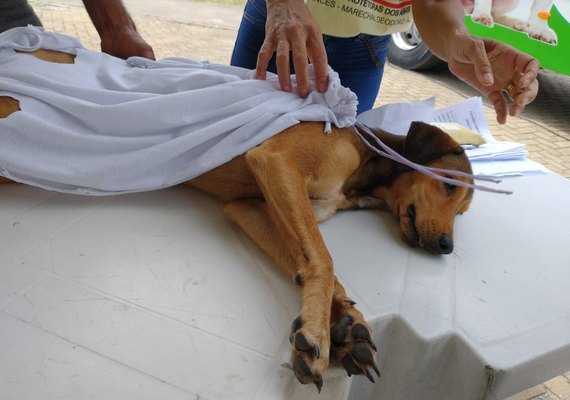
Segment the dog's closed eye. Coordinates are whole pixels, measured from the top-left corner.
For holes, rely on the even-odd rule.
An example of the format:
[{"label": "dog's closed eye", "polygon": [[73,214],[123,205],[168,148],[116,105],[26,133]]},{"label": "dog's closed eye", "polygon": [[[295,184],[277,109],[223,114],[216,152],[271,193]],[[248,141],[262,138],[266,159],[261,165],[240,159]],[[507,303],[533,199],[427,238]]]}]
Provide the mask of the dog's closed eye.
[{"label": "dog's closed eye", "polygon": [[452,196],[455,193],[457,186],[449,183],[444,183],[446,191],[448,196]]},{"label": "dog's closed eye", "polygon": [[412,204],[408,206],[407,210],[407,214],[410,219],[415,220],[416,214],[415,206]]}]

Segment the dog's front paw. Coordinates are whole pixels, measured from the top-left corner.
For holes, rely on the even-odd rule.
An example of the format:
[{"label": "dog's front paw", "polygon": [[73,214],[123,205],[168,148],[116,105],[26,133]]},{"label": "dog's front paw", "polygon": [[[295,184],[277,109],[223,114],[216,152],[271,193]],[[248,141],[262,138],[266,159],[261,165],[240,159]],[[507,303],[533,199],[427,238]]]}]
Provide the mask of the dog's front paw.
[{"label": "dog's front paw", "polygon": [[378,377],[381,375],[375,361],[377,349],[371,338],[370,329],[358,310],[351,305],[340,317],[333,325],[331,329],[331,362],[339,364],[343,366],[349,376],[364,374],[371,382],[375,382],[374,378],[370,370],[372,369]]},{"label": "dog's front paw", "polygon": [[289,338],[292,345],[292,351],[291,364],[295,375],[302,384],[314,383],[320,393],[323,384],[322,373],[328,367],[329,361],[329,357],[328,350],[330,346],[328,332],[312,332],[310,327],[300,316],[293,321]]},{"label": "dog's front paw", "polygon": [[494,21],[492,15],[484,12],[474,12],[471,17],[474,22],[485,25],[489,27],[491,27],[494,25]]}]

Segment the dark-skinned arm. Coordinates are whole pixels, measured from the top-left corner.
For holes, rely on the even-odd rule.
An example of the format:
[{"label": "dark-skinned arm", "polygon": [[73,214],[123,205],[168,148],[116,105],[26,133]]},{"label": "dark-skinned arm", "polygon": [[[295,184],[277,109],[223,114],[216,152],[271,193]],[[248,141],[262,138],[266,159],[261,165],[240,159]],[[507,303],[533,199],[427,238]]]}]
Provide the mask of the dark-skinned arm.
[{"label": "dark-skinned arm", "polygon": [[121,0],[83,0],[86,9],[101,39],[101,50],[111,55],[125,59],[132,56],[140,56],[152,59],[156,59],[155,58],[152,48],[141,36],[137,30],[133,20],[126,9]]}]

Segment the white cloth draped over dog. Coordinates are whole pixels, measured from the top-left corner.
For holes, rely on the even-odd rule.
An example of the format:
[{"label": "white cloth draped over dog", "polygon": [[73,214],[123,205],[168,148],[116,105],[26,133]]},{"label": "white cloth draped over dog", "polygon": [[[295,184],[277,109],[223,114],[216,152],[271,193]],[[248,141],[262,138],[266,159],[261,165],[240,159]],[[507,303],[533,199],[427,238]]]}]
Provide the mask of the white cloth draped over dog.
[{"label": "white cloth draped over dog", "polygon": [[[330,70],[328,91],[322,95],[314,91],[306,98],[279,90],[277,76],[269,73],[266,81],[254,79],[252,70],[178,58],[168,58],[157,62],[137,57],[123,60],[83,48],[79,40],[29,26],[10,30],[0,34],[0,96],[9,96],[19,101],[21,110],[0,121],[0,174],[13,180],[57,191],[93,195],[119,194],[164,188],[190,179],[228,161],[300,121],[321,121],[345,127],[355,124],[356,96],[349,90],[341,86],[337,74]],[[74,64],[60,64],[40,60],[30,55],[20,54],[15,50],[32,51],[40,48],[62,51],[76,55]]]}]

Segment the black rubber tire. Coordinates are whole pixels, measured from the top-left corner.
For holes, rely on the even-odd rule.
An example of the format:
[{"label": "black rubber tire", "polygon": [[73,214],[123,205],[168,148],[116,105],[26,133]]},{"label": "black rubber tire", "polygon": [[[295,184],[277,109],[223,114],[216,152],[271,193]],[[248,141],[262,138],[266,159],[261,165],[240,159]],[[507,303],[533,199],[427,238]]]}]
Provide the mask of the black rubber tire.
[{"label": "black rubber tire", "polygon": [[[397,33],[392,35],[392,38],[389,44],[387,56],[389,62],[402,68],[415,71],[440,69],[446,67],[446,62],[440,59],[431,52],[424,42],[420,42],[409,46],[398,46],[398,43],[402,43],[401,37],[406,33]],[[400,38],[396,37],[394,35],[400,35]]]}]

